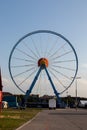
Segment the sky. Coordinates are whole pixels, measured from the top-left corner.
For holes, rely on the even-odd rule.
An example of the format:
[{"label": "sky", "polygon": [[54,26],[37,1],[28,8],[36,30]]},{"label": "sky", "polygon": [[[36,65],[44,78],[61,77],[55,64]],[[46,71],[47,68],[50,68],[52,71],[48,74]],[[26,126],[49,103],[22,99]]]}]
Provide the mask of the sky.
[{"label": "sky", "polygon": [[[6,0],[0,0],[0,64],[2,75],[3,86],[3,91],[6,91],[11,92],[14,94],[18,93],[18,89],[15,86],[10,77],[9,71],[8,68],[8,62],[10,53],[12,49],[12,48],[19,39],[26,34],[33,31],[38,30],[51,30],[63,35],[65,37],[69,40],[74,47],[77,53],[78,57],[79,64],[78,67],[79,67],[77,77],[81,77],[81,78],[77,80],[77,82],[78,96],[85,97],[87,97],[87,35],[87,0]],[[74,82],[68,91],[68,95],[75,96],[75,91],[76,87],[75,82]]]}]

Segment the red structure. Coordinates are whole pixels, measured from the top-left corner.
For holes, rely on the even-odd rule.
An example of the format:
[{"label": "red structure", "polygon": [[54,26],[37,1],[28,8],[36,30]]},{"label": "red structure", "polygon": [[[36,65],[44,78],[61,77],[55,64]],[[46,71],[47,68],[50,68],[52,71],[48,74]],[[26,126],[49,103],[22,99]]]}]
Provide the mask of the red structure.
[{"label": "red structure", "polygon": [[0,112],[2,109],[2,86],[3,88],[2,83],[1,71],[1,67],[0,70]]}]

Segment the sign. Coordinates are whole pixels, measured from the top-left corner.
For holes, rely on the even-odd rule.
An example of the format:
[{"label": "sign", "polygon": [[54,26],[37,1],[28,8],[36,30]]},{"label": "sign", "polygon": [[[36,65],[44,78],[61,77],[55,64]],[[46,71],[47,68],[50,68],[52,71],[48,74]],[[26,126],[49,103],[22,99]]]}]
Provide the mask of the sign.
[{"label": "sign", "polygon": [[0,104],[2,101],[2,91],[0,91]]},{"label": "sign", "polygon": [[2,91],[2,83],[1,72],[1,68],[0,70],[0,91]]}]

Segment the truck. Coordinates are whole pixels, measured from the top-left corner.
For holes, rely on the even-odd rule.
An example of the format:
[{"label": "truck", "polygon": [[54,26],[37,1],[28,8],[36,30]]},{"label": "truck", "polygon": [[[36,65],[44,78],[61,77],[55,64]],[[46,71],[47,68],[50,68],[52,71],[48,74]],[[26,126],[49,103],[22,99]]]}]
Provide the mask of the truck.
[{"label": "truck", "polygon": [[56,100],[54,99],[49,99],[49,109],[56,109]]},{"label": "truck", "polygon": [[80,100],[79,104],[78,105],[79,108],[87,108],[87,100]]}]

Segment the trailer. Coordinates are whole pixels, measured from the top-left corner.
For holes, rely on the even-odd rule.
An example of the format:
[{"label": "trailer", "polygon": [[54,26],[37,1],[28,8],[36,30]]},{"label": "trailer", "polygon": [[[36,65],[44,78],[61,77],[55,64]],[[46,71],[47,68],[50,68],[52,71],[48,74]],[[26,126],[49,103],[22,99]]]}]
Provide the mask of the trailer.
[{"label": "trailer", "polygon": [[56,100],[54,99],[49,99],[49,109],[56,109]]}]

